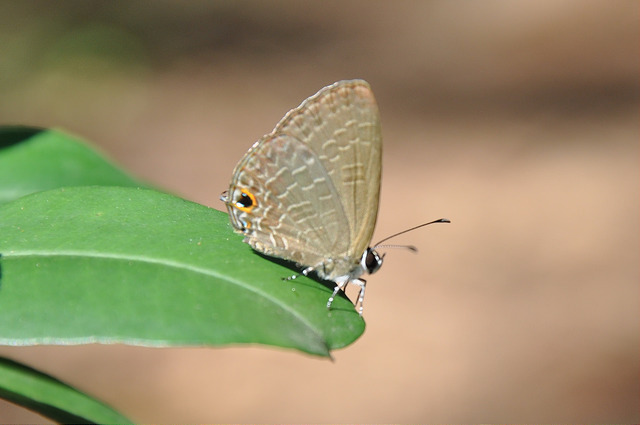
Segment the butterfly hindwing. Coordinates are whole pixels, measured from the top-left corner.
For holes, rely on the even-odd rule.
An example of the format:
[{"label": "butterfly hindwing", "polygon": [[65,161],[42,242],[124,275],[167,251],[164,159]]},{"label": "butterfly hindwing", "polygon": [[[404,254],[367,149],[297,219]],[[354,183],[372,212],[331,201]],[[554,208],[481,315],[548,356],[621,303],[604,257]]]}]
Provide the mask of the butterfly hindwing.
[{"label": "butterfly hindwing", "polygon": [[[348,231],[341,205],[334,187],[315,154],[305,145],[286,135],[268,135],[256,145],[237,167],[229,194],[231,200],[238,199],[246,192],[253,196],[251,208],[232,208],[230,212],[244,230],[248,242],[258,251],[294,261],[304,265],[316,265],[333,252],[345,252],[349,242],[343,237]],[[287,152],[286,157],[280,152]]]}]

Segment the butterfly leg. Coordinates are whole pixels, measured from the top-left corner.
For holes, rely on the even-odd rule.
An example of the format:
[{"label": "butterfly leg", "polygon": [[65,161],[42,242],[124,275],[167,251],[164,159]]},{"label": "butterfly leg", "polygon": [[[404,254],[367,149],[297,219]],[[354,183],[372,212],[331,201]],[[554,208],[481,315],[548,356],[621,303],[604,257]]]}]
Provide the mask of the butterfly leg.
[{"label": "butterfly leg", "polygon": [[336,281],[337,284],[332,294],[327,303],[327,308],[330,308],[333,301],[335,297],[339,291],[344,289],[348,283],[352,283],[360,288],[356,304],[354,305],[358,307],[359,316],[362,316],[363,312],[363,304],[365,293],[366,281],[362,279],[356,279],[350,280],[346,280]]},{"label": "butterfly leg", "polygon": [[334,290],[327,303],[327,309],[330,309],[335,297],[340,290],[344,290],[349,282],[348,278],[344,278],[335,281],[336,283]]},{"label": "butterfly leg", "polygon": [[355,279],[350,282],[360,287],[360,289],[357,300],[356,305],[358,308],[359,315],[362,316],[363,312],[363,305],[365,293],[366,283],[366,281],[362,279]]},{"label": "butterfly leg", "polygon": [[[302,275],[306,276],[310,273],[316,268],[313,267],[308,267],[304,269],[303,269],[301,273]],[[299,275],[300,277],[300,273],[298,273],[284,278],[282,278],[283,280],[288,281],[296,279]]]}]

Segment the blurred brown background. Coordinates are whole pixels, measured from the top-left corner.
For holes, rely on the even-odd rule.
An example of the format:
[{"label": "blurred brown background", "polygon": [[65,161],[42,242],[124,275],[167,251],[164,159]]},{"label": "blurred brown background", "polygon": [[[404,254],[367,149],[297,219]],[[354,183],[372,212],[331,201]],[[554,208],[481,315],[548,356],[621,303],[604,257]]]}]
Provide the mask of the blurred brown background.
[{"label": "blurred brown background", "polygon": [[[385,144],[381,207],[375,239],[428,220],[447,216],[453,222],[416,231],[396,240],[420,247],[419,255],[392,250],[380,272],[370,277],[365,315],[368,330],[354,345],[334,353],[335,362],[268,347],[157,349],[120,346],[0,347],[0,354],[31,364],[105,400],[138,422],[316,422],[477,422],[636,423],[640,421],[639,321],[639,4],[635,1],[486,1],[306,1],[128,2],[122,1],[0,2],[0,123],[62,127],[89,140],[132,173],[191,200],[222,209],[217,195],[227,187],[234,165],[254,141],[271,130],[285,112],[322,87],[340,79],[363,78],[371,82],[381,110]],[[0,403],[1,423],[45,420],[7,403]]]}]

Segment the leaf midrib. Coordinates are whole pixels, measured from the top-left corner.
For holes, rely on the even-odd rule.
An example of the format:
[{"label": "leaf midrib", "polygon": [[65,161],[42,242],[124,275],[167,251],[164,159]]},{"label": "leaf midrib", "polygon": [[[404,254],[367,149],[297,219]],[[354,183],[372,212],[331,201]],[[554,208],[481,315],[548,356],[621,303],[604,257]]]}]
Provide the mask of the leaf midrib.
[{"label": "leaf midrib", "polygon": [[309,329],[322,344],[326,345],[321,332],[309,322],[306,318],[277,298],[252,286],[223,274],[217,273],[212,269],[207,269],[186,263],[163,259],[158,259],[138,255],[94,252],[90,251],[58,251],[54,253],[47,253],[40,251],[28,250],[30,251],[9,251],[2,254],[2,260],[14,258],[37,256],[42,257],[71,257],[88,258],[107,259],[123,261],[132,261],[149,264],[155,264],[176,269],[189,271],[195,273],[216,278],[238,286],[243,289],[259,295],[296,319]]}]

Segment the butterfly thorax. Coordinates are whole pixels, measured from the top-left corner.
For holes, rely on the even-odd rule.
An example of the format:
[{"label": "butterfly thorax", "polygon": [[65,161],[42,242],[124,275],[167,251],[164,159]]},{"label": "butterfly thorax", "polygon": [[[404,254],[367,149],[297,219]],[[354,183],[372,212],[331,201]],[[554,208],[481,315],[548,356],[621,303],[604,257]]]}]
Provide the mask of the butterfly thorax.
[{"label": "butterfly thorax", "polygon": [[373,248],[369,247],[362,255],[359,262],[353,263],[353,256],[345,256],[337,259],[330,258],[324,261],[314,268],[317,275],[321,278],[326,280],[337,281],[343,280],[350,281],[358,278],[365,273],[369,274],[373,274],[381,267],[383,260],[383,256],[380,256]]}]

